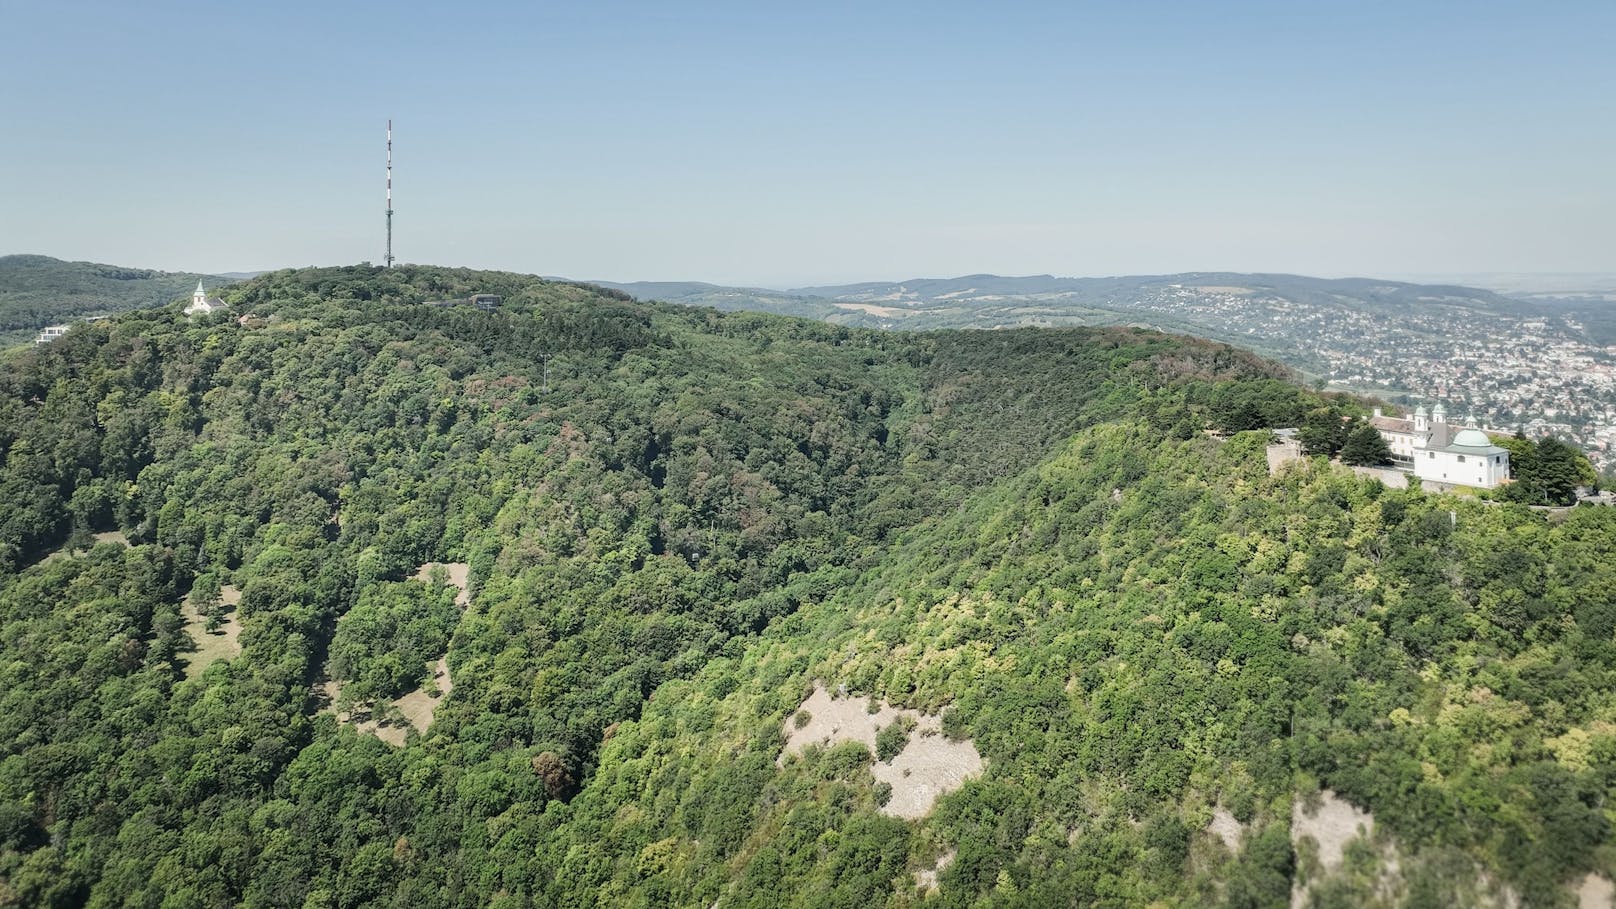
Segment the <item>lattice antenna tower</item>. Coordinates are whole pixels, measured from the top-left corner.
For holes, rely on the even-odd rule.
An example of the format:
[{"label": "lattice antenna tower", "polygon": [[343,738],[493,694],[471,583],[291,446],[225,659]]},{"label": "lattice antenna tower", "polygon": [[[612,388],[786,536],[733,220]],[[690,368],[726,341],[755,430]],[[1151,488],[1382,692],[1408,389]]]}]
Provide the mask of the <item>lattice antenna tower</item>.
[{"label": "lattice antenna tower", "polygon": [[387,123],[386,154],[386,247],[384,255],[384,267],[390,268],[394,258],[392,252],[392,225],[393,211],[391,191],[392,160],[391,155],[392,142],[391,131],[391,119]]}]

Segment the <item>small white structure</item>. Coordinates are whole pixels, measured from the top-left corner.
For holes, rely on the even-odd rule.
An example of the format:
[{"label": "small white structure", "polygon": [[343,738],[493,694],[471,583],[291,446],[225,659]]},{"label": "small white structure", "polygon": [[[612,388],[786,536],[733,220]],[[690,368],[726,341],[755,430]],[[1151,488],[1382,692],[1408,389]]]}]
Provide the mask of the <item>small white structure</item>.
[{"label": "small white structure", "polygon": [[65,335],[70,327],[69,325],[62,324],[47,326],[41,330],[34,340],[34,345],[40,345],[49,343]]},{"label": "small white structure", "polygon": [[216,298],[208,297],[201,280],[193,293],[192,301],[184,310],[184,314],[188,316],[208,314],[225,308],[226,304]]},{"label": "small white structure", "polygon": [[1496,487],[1509,479],[1509,451],[1494,444],[1480,429],[1460,427],[1447,423],[1445,407],[1439,402],[1428,415],[1423,405],[1417,408],[1412,420],[1386,417],[1377,409],[1370,422],[1382,435],[1392,452],[1394,463],[1423,480],[1484,488]]}]

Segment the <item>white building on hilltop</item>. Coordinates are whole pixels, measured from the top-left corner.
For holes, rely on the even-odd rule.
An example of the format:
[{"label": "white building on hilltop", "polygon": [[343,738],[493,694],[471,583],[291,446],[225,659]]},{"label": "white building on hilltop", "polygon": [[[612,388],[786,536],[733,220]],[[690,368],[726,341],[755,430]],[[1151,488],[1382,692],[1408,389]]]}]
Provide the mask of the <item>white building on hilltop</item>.
[{"label": "white building on hilltop", "polygon": [[65,335],[71,326],[62,324],[47,326],[41,330],[34,340],[34,345],[40,345],[49,343]]},{"label": "white building on hilltop", "polygon": [[1509,451],[1496,445],[1480,429],[1460,427],[1447,423],[1445,407],[1440,403],[1428,414],[1423,406],[1417,407],[1412,420],[1382,416],[1378,407],[1369,423],[1379,431],[1391,450],[1394,462],[1423,480],[1485,488],[1495,487],[1509,479]]},{"label": "white building on hilltop", "polygon": [[192,301],[184,310],[184,314],[188,316],[211,313],[226,308],[226,304],[216,298],[208,297],[200,279],[197,287],[193,294]]}]

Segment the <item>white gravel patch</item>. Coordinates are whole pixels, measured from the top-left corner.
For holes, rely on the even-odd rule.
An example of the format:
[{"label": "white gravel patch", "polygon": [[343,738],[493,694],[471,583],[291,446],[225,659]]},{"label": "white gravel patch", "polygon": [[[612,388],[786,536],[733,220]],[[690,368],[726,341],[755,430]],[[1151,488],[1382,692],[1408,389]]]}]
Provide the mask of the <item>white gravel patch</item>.
[{"label": "white gravel patch", "polygon": [[[1294,798],[1292,807],[1291,840],[1294,848],[1305,838],[1311,838],[1318,846],[1317,852],[1322,876],[1328,876],[1340,870],[1344,862],[1345,847],[1360,836],[1366,839],[1372,836],[1374,824],[1372,815],[1358,809],[1340,798],[1330,789],[1321,790],[1319,807],[1311,814],[1305,811],[1302,798]],[[1298,880],[1292,883],[1291,909],[1303,909],[1307,904],[1312,881],[1305,885]]]},{"label": "white gravel patch", "polygon": [[[984,767],[981,757],[971,740],[951,740],[942,734],[940,717],[894,707],[882,701],[874,713],[870,713],[871,701],[865,696],[837,698],[819,684],[796,712],[787,716],[784,726],[786,745],[777,763],[782,763],[786,754],[800,754],[810,743],[826,746],[852,741],[860,742],[874,754],[878,730],[906,717],[916,723],[904,748],[889,763],[877,761],[871,771],[878,782],[888,783],[892,789],[891,798],[881,810],[886,815],[913,820],[929,815],[939,797],[959,788],[965,780],[980,775]],[[808,723],[799,727],[796,721],[800,712],[808,713]]]},{"label": "white gravel patch", "polygon": [[933,867],[918,870],[913,873],[918,888],[928,891],[938,890],[938,878],[941,873],[954,862],[957,856],[957,850],[951,849],[938,858]]},{"label": "white gravel patch", "polygon": [[1372,815],[1358,809],[1340,798],[1330,789],[1321,791],[1321,802],[1316,812],[1310,815],[1304,809],[1301,798],[1293,801],[1291,833],[1293,844],[1297,843],[1305,836],[1313,838],[1317,844],[1320,864],[1327,873],[1341,869],[1346,845],[1360,836],[1367,838],[1373,835],[1374,821]]},{"label": "white gravel patch", "polygon": [[1212,818],[1206,828],[1207,832],[1219,838],[1231,852],[1238,852],[1243,833],[1243,827],[1237,819],[1225,807],[1219,806],[1214,810]]},{"label": "white gravel patch", "polygon": [[1579,909],[1616,909],[1616,883],[1604,876],[1590,873],[1583,878],[1576,892]]},{"label": "white gravel patch", "polygon": [[457,588],[459,592],[456,598],[457,605],[464,609],[469,605],[468,581],[469,577],[469,564],[464,562],[450,563],[429,562],[422,565],[412,579],[430,583],[432,570],[440,567],[446,570],[449,583]]}]

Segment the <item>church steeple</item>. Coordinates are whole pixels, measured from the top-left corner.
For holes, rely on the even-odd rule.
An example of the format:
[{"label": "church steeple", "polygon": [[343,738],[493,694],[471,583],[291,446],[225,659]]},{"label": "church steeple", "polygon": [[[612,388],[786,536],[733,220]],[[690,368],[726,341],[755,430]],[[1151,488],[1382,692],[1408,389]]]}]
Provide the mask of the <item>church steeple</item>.
[{"label": "church steeple", "polygon": [[206,303],[206,293],[202,282],[200,279],[197,286],[193,294],[193,304],[199,305]]}]

